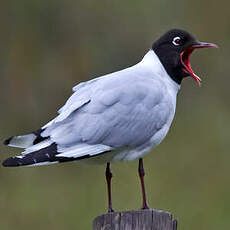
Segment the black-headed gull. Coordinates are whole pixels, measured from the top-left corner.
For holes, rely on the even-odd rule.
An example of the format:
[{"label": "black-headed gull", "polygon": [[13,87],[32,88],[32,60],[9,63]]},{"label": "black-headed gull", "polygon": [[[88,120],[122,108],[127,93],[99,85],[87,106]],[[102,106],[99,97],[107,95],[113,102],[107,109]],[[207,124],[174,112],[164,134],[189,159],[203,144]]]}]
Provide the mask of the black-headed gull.
[{"label": "black-headed gull", "polygon": [[106,177],[108,189],[108,194],[109,212],[113,211],[111,199],[111,179],[110,162],[139,159],[139,165],[138,169],[142,188],[143,203],[142,208],[147,210],[146,196],[144,182],[144,171],[142,157],[161,142],[165,138],[174,117],[176,106],[176,98],[182,79],[188,76],[194,78],[197,83],[200,84],[200,79],[193,71],[189,61],[190,55],[194,49],[208,47],[218,47],[213,44],[200,42],[185,30],[174,29],[167,32],[154,43],[151,50],[150,49],[140,62],[133,66],[120,71],[105,75],[101,77],[79,84],[73,88],[73,93],[62,108],[58,111],[58,116],[38,130],[29,134],[18,136],[13,136],[4,142],[6,145],[26,149],[18,156],[12,157],[7,159],[3,162],[3,166],[33,166],[72,161],[85,161],[97,163],[106,163]]}]

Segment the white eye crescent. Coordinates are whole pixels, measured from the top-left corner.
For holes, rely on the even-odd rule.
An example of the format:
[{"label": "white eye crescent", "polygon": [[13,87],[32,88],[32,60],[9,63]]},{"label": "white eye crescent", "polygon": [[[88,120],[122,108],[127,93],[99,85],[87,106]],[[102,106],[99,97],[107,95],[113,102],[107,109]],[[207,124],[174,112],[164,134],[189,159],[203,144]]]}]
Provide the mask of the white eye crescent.
[{"label": "white eye crescent", "polygon": [[172,42],[175,46],[179,46],[181,43],[181,38],[177,36],[178,37],[174,37]]}]

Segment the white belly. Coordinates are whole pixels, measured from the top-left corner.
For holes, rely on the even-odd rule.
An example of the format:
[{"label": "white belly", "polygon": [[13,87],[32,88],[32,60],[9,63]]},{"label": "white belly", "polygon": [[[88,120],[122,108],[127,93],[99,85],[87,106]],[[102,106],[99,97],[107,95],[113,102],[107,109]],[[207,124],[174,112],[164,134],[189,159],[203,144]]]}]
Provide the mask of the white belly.
[{"label": "white belly", "polygon": [[130,149],[125,149],[120,151],[116,154],[114,156],[112,159],[112,162],[117,161],[131,161],[142,157],[157,146],[158,146],[165,137],[167,134],[169,129],[168,125],[166,125],[156,133],[150,140],[150,141],[136,148]]}]

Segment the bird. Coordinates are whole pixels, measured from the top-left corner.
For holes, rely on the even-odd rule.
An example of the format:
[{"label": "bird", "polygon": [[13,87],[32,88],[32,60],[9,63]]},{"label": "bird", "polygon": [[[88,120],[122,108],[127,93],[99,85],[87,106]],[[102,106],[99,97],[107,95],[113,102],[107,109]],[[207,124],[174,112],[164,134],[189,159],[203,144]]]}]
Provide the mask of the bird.
[{"label": "bird", "polygon": [[13,136],[7,139],[4,144],[12,147],[23,148],[21,154],[4,160],[2,164],[6,167],[25,166],[35,166],[74,161],[83,161],[87,163],[100,163],[106,166],[105,175],[107,184],[108,204],[108,212],[113,212],[112,204],[111,185],[112,174],[110,164],[117,161],[124,161],[139,160],[138,169],[142,194],[142,209],[149,209],[144,180],[145,172],[143,164],[143,157],[162,142],[169,130],[175,114],[177,95],[183,79],[191,76],[199,86],[201,80],[192,70],[190,62],[190,55],[195,49],[206,48],[218,48],[214,43],[201,42],[188,32],[182,29],[171,29],[158,38],[153,44],[151,48],[144,56],[141,61],[131,67],[80,83],[73,87],[73,93],[63,106],[58,111],[57,116],[42,127],[33,132],[23,135]]}]

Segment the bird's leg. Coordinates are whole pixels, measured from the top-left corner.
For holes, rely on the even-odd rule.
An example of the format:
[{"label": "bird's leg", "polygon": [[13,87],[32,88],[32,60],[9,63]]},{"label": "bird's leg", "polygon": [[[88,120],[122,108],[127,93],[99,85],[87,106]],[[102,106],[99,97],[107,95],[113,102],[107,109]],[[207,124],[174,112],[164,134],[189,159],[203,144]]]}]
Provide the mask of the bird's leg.
[{"label": "bird's leg", "polygon": [[142,193],[143,204],[142,205],[142,209],[149,209],[148,204],[147,206],[146,195],[144,180],[145,173],[143,165],[143,160],[141,157],[139,160],[139,165],[138,170],[141,183]]},{"label": "bird's leg", "polygon": [[110,170],[110,163],[107,163],[106,170],[106,174],[105,172],[107,184],[108,196],[108,210],[109,214],[110,212],[114,212],[113,208],[112,210],[112,206],[111,191],[111,182],[112,174]]}]

